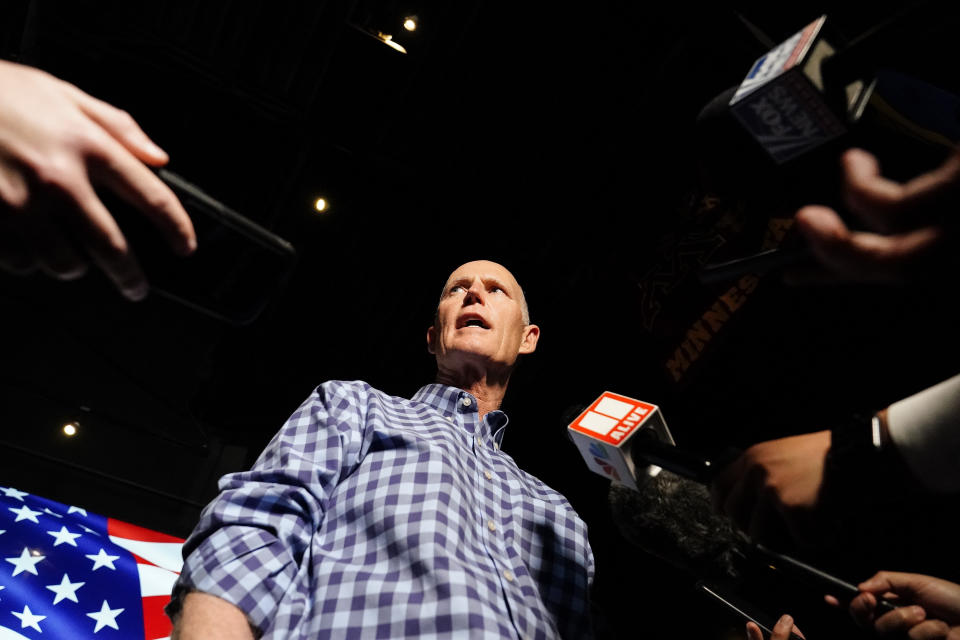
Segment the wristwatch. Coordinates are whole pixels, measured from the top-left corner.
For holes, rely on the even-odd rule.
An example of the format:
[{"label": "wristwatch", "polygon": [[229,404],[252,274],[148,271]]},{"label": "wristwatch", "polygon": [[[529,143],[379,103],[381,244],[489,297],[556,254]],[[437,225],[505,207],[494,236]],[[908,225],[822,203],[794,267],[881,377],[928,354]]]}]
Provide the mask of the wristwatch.
[{"label": "wristwatch", "polygon": [[831,445],[826,457],[824,473],[824,485],[829,487],[831,493],[842,499],[871,500],[879,501],[891,496],[878,495],[880,487],[892,489],[897,493],[913,484],[911,474],[890,440],[885,423],[885,411],[869,414],[854,414],[849,420],[834,427],[831,431]]},{"label": "wristwatch", "polygon": [[870,493],[867,489],[872,485],[872,481],[880,475],[890,474],[891,447],[887,446],[883,422],[877,414],[866,414],[858,413],[830,430],[830,449],[827,454],[824,472],[824,484],[830,487],[830,493],[845,499],[855,495],[860,501]]}]

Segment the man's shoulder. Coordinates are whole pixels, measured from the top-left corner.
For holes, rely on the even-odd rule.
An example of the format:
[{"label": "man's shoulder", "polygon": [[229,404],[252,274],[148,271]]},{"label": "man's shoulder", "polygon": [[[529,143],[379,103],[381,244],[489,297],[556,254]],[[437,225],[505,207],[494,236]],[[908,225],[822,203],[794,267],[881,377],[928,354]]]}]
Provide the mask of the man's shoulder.
[{"label": "man's shoulder", "polygon": [[351,403],[363,403],[376,402],[380,404],[391,406],[409,406],[414,402],[409,399],[393,395],[374,387],[366,381],[358,380],[328,380],[319,385],[315,390],[313,395],[320,396],[328,405],[332,401],[343,400]]},{"label": "man's shoulder", "polygon": [[564,494],[548,485],[538,477],[527,471],[519,467],[514,460],[514,465],[517,469],[533,495],[539,499],[552,504],[566,508],[572,512],[576,513],[571,504]]}]

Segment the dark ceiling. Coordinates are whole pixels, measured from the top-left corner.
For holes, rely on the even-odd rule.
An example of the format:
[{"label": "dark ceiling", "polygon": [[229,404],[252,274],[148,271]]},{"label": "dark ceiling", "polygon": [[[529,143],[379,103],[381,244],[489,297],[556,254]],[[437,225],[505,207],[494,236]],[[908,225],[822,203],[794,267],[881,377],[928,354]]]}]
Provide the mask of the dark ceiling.
[{"label": "dark ceiling", "polygon": [[[434,374],[423,340],[443,278],[460,262],[488,256],[516,272],[543,333],[540,349],[518,369],[505,405],[513,422],[504,447],[521,465],[566,494],[591,525],[602,573],[622,543],[608,520],[605,480],[589,475],[565,437],[565,415],[606,389],[661,404],[679,442],[707,449],[820,428],[858,408],[881,406],[951,372],[959,343],[942,290],[881,290],[858,287],[786,288],[775,273],[732,292],[744,298],[729,318],[698,337],[688,332],[738,280],[704,285],[695,276],[705,262],[756,252],[769,240],[770,218],[787,218],[804,198],[832,198],[835,156],[818,156],[814,184],[758,172],[754,189],[716,187],[701,172],[695,117],[715,95],[738,83],[756,58],[824,12],[841,39],[851,39],[911,4],[874,2],[870,9],[782,3],[524,3],[353,0],[346,2],[17,2],[0,8],[0,55],[45,69],[130,112],[172,158],[170,169],[295,246],[298,260],[288,280],[267,290],[263,313],[242,327],[215,319],[158,295],[127,304],[96,274],[74,283],[1,276],[3,327],[1,482],[175,534],[186,535],[222,473],[248,466],[290,412],[324,379],[364,379],[393,394],[409,395]],[[913,17],[885,62],[953,91],[956,80],[946,58],[951,22]],[[707,154],[733,166],[751,151],[745,139]],[[403,55],[369,35],[374,30],[392,34],[409,52]],[[67,419],[81,422],[80,435],[66,440],[58,430]],[[399,27],[404,16],[416,14],[420,27],[411,35]],[[311,209],[318,195],[332,203],[323,216]],[[222,254],[220,262],[259,260]]]}]

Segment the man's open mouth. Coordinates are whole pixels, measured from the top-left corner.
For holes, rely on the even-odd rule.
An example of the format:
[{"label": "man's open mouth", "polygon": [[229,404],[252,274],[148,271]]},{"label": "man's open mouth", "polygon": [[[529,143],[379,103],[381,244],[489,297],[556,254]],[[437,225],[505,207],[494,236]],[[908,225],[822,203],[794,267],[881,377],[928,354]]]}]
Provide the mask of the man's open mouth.
[{"label": "man's open mouth", "polygon": [[472,327],[476,327],[484,329],[489,329],[489,327],[480,316],[464,316],[458,323],[458,328]]}]

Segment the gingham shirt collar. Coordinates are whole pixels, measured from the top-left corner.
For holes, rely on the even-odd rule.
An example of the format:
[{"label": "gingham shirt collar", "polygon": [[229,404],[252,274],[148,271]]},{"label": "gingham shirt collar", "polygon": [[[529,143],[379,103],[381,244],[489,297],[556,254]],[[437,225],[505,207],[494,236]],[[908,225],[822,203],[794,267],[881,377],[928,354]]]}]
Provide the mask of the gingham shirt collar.
[{"label": "gingham shirt collar", "polygon": [[484,440],[492,439],[497,448],[501,447],[506,428],[509,422],[508,416],[501,410],[492,411],[486,414],[483,420],[478,423],[476,416],[478,409],[477,400],[472,394],[459,388],[437,383],[433,383],[421,387],[411,399],[415,402],[421,402],[434,408],[445,417],[450,418],[460,416],[462,420],[455,421],[471,435],[475,434]]}]

